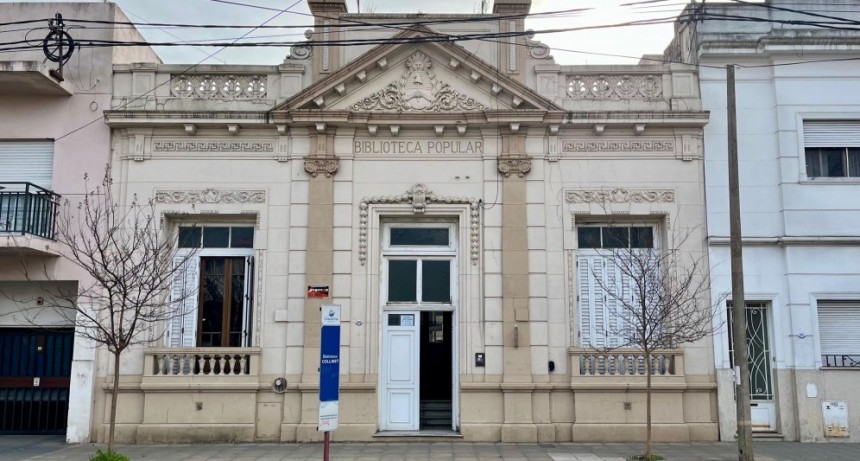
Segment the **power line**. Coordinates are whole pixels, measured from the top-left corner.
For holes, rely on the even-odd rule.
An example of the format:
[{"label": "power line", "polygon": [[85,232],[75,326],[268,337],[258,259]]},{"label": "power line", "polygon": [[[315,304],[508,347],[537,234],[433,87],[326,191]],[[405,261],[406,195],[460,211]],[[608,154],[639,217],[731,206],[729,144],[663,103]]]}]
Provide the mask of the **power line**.
[{"label": "power line", "polygon": [[[131,103],[143,97],[148,95],[165,85],[172,82],[175,78],[183,75],[206,60],[212,58],[226,48],[222,47],[212,53],[208,56],[197,63],[190,66],[178,74],[172,76],[167,80],[157,85],[150,90],[127,101],[120,107],[117,110],[125,109]],[[56,138],[55,142],[65,138],[99,121],[104,119],[104,114],[95,119]],[[277,13],[262,23],[261,25],[267,24],[300,3],[303,0],[296,0],[293,4]],[[245,33],[241,38],[252,33],[257,28],[254,28]]]}]

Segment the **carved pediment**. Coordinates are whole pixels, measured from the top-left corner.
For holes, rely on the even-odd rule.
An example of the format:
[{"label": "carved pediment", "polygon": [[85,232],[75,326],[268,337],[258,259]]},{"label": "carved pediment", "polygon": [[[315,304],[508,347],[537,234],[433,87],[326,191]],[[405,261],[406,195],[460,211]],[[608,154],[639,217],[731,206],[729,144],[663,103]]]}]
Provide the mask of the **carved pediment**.
[{"label": "carved pediment", "polygon": [[451,87],[449,83],[445,82],[438,78],[433,70],[433,63],[429,56],[419,51],[409,57],[405,62],[405,70],[400,78],[388,84],[385,88],[370,95],[351,105],[350,109],[356,111],[371,111],[386,110],[424,112],[449,111],[482,111],[488,109],[485,105]]},{"label": "carved pediment", "polygon": [[[564,110],[520,82],[499,73],[498,69],[483,61],[456,44],[444,42],[429,42],[420,44],[402,43],[379,45],[353,60],[335,72],[316,82],[274,108],[274,112],[299,110],[364,112],[447,113],[478,112],[496,110],[539,110],[562,111]],[[438,35],[426,26],[420,25],[401,32],[391,39],[403,41],[413,38]]]}]

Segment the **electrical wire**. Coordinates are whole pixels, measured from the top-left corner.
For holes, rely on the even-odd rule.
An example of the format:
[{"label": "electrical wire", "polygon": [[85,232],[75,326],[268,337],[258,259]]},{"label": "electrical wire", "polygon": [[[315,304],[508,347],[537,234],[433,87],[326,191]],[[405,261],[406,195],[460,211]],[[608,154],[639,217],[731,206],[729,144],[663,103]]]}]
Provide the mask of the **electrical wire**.
[{"label": "electrical wire", "polygon": [[[128,100],[122,106],[115,110],[120,110],[126,108],[130,104],[135,101],[150,94],[166,84],[170,83],[177,77],[184,75],[188,72],[196,67],[206,60],[212,58],[226,48],[222,47],[212,53],[208,56],[197,63],[190,66],[178,74],[170,76],[171,78],[155,86],[155,87],[144,93]],[[95,119],[56,138],[55,142],[59,141],[95,123],[104,119],[104,114]],[[262,23],[261,25],[267,24],[292,8],[299,4],[303,0],[296,0],[293,4],[277,13]],[[254,28],[245,33],[243,37],[252,33],[257,28]]]}]

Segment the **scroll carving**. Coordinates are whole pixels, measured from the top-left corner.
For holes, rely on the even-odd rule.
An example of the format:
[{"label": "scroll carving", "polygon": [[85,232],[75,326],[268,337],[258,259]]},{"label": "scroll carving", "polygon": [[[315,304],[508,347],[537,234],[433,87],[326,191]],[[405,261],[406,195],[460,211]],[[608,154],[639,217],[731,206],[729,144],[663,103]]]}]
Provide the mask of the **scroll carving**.
[{"label": "scroll carving", "polygon": [[566,190],[566,201],[573,203],[654,203],[665,202],[669,203],[675,201],[675,192],[672,190],[632,190],[618,188],[610,190]]},{"label": "scroll carving", "polygon": [[265,203],[266,199],[266,192],[262,190],[220,190],[209,188],[210,189],[185,191],[155,191],[155,203],[174,204],[205,204],[228,203]]},{"label": "scroll carving", "polygon": [[472,264],[477,265],[480,255],[480,204],[478,199],[463,197],[454,197],[438,196],[422,184],[417,184],[401,195],[367,197],[361,201],[360,210],[359,261],[364,266],[367,260],[368,243],[369,209],[371,204],[398,204],[407,203],[412,205],[413,212],[417,214],[423,214],[427,206],[434,203],[443,204],[468,204],[470,209],[470,257]]},{"label": "scroll carving", "polygon": [[358,111],[381,110],[429,112],[434,111],[479,111],[488,110],[485,106],[474,99],[454,90],[451,86],[436,79],[435,73],[431,71],[432,62],[428,56],[421,52],[417,52],[406,60],[406,71],[400,79],[391,83],[385,88],[354,104],[351,109]]}]

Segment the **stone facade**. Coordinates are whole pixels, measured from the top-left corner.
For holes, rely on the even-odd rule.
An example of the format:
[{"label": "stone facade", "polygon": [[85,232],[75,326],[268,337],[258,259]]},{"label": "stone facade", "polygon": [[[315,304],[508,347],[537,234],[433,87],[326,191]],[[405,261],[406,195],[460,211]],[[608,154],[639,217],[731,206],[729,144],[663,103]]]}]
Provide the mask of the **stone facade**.
[{"label": "stone facade", "polygon": [[[679,250],[692,255],[705,255],[702,129],[709,117],[701,108],[696,73],[687,66],[570,67],[557,65],[527,36],[491,44],[473,41],[457,44],[423,40],[441,31],[523,31],[523,20],[484,22],[473,16],[425,15],[421,18],[462,21],[373,33],[396,41],[375,47],[298,47],[281,66],[201,66],[177,76],[185,66],[138,64],[115,67],[113,109],[105,115],[112,131],[113,159],[121,197],[154,197],[166,228],[186,225],[254,228],[253,248],[248,252],[225,251],[221,254],[254,256],[253,304],[245,319],[251,332],[243,348],[152,347],[131,351],[121,366],[119,438],[129,441],[319,441],[317,426],[320,304],[342,305],[340,426],[333,440],[386,440],[397,421],[383,396],[394,368],[387,366],[389,317],[404,312],[434,312],[447,319],[450,355],[439,359],[451,365],[448,430],[435,435],[477,441],[611,441],[644,439],[644,377],[636,372],[590,372],[581,364],[596,352],[581,345],[577,293],[577,224],[600,222],[645,223],[657,230],[661,242],[675,228],[692,233]],[[655,379],[655,438],[662,441],[717,440],[716,377],[710,339],[663,353],[676,365]],[[451,261],[447,298],[432,307],[393,305],[394,262],[409,259],[392,242],[392,229],[411,226],[447,229],[448,242],[422,261]],[[333,40],[355,38],[335,25],[348,18],[377,23],[404,19],[397,15],[348,15],[343,0],[309,1],[317,29]],[[94,428],[98,440],[104,439],[107,417],[108,367],[100,371]],[[529,0],[496,1],[495,15],[529,12]],[[308,298],[309,287],[329,286],[329,299]],[[200,94],[200,81],[220,81],[217,94]],[[189,360],[202,364],[194,373],[179,372]],[[246,82],[233,92],[231,82]]]}]

